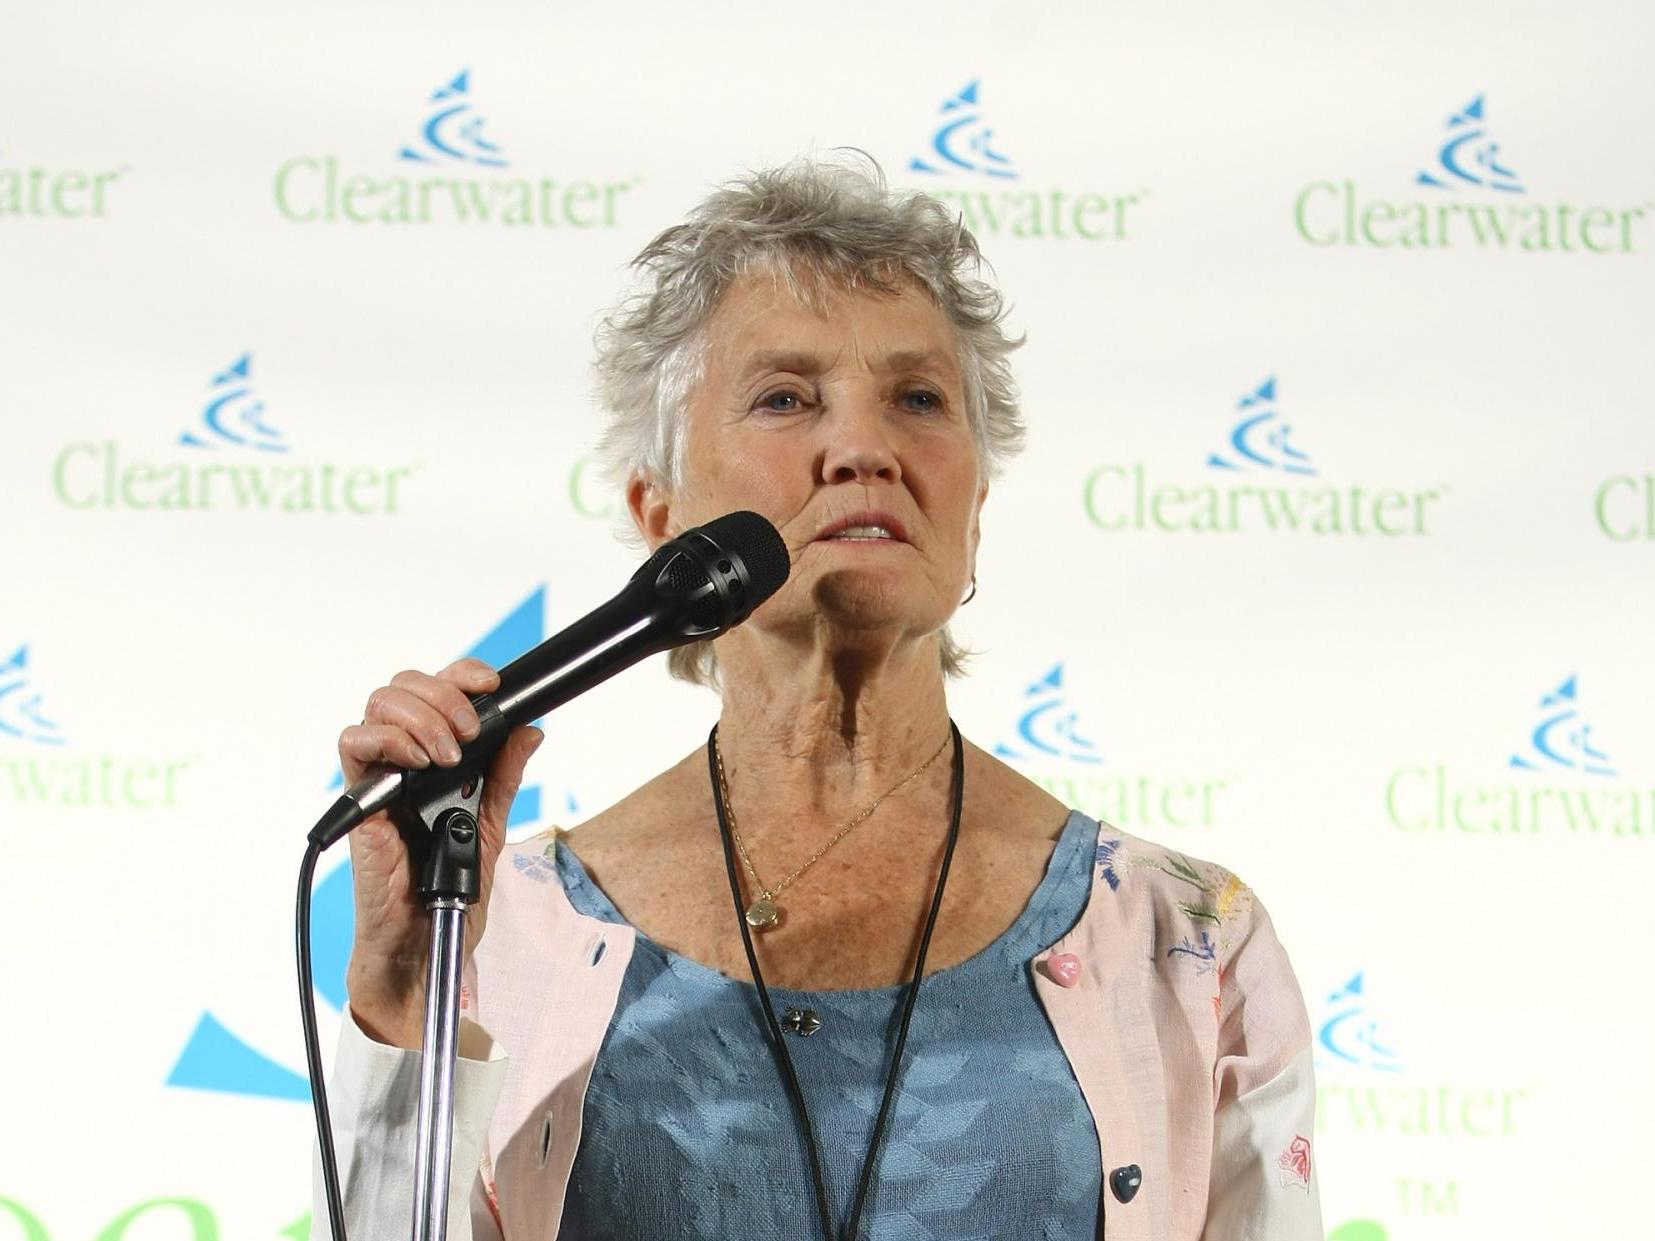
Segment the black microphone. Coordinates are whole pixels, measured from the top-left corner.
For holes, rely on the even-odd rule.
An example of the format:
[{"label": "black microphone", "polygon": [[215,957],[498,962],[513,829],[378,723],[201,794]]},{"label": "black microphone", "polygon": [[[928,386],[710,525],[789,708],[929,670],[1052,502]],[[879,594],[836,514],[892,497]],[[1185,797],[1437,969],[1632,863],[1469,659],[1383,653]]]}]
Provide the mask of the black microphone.
[{"label": "black microphone", "polygon": [[375,768],[350,787],[308,835],[324,850],[370,815],[395,804],[420,805],[445,795],[482,774],[513,728],[529,723],[644,658],[696,640],[715,637],[742,622],[784,583],[791,569],[786,545],[774,526],[759,514],[740,510],[686,531],[657,549],[615,597],[499,670],[500,684],[493,692],[470,697],[480,719],[480,734],[462,746],[458,765],[411,770],[385,766]]}]

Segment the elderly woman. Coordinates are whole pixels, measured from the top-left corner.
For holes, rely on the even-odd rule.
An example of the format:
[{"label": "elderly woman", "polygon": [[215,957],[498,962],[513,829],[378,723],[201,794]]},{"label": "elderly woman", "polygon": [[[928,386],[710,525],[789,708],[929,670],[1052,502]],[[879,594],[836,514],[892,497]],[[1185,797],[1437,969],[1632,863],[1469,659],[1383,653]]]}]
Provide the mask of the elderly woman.
[{"label": "elderly woman", "polygon": [[[780,529],[793,559],[787,584],[738,629],[672,656],[674,673],[716,687],[723,707],[712,737],[586,825],[503,849],[503,823],[538,733],[519,729],[495,759],[484,805],[486,935],[475,945],[458,1072],[450,1236],[536,1241],[602,1238],[1115,1238],[1319,1241],[1309,1027],[1289,964],[1262,909],[1236,877],[1073,812],[952,728],[945,684],[961,663],[946,623],[971,591],[988,482],[1021,440],[999,294],[980,280],[976,242],[940,204],[854,169],[806,164],[757,174],[715,193],[638,257],[645,284],[599,333],[602,390],[630,517],[650,547],[731,510],[754,509]],[[352,835],[358,921],[333,1099],[351,1226],[363,1238],[405,1232],[427,933],[396,830],[379,818]],[[466,696],[495,686],[490,668],[465,660],[436,675],[398,674],[339,741],[348,780],[371,764],[452,764],[478,724]]]}]

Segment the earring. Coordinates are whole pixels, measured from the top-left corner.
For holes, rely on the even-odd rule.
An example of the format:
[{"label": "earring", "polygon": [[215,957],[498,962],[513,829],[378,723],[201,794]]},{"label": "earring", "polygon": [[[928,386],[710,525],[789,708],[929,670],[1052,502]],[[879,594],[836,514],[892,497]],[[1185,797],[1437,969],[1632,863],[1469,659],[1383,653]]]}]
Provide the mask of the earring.
[{"label": "earring", "polygon": [[971,587],[969,592],[961,602],[959,606],[963,607],[974,599],[977,593],[977,580],[974,573],[971,580]]}]

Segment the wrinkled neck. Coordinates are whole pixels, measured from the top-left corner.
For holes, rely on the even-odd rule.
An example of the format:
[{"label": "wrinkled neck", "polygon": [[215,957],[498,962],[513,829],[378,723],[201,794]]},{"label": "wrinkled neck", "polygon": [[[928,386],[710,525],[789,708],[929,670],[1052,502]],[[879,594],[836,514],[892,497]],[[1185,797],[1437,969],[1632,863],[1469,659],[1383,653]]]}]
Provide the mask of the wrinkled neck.
[{"label": "wrinkled neck", "polygon": [[[856,815],[931,758],[949,735],[947,704],[936,635],[875,649],[823,649],[800,658],[786,651],[766,651],[761,639],[721,653],[722,710],[719,727],[719,742],[734,804],[747,807],[741,822],[793,822],[805,826],[841,822]],[[927,786],[937,770],[948,771],[946,752],[926,771]]]}]

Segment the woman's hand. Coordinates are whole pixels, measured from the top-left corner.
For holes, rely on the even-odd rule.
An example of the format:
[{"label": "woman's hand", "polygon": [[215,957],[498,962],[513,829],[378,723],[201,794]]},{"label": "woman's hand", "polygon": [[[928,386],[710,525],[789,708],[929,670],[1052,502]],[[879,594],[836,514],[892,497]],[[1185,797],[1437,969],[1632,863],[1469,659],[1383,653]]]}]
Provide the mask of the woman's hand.
[{"label": "woman's hand", "polygon": [[[364,1032],[381,1042],[412,1049],[422,1046],[430,922],[417,896],[417,878],[405,845],[387,813],[366,818],[348,837],[354,878],[355,936],[346,979],[351,1011]],[[345,727],[337,745],[347,788],[372,765],[383,763],[409,769],[458,764],[461,743],[478,735],[478,720],[467,696],[496,689],[498,674],[479,659],[461,659],[434,676],[414,671],[402,671],[370,696],[362,724]],[[544,738],[539,729],[525,726],[513,730],[487,770],[480,810],[480,897],[466,917],[465,958],[468,962],[484,929],[495,867],[504,842],[506,822],[527,761]]]}]

